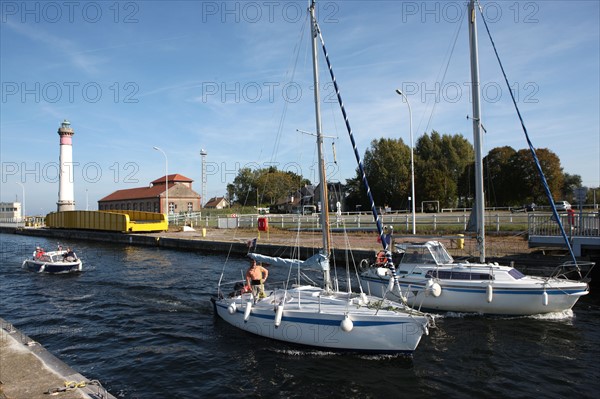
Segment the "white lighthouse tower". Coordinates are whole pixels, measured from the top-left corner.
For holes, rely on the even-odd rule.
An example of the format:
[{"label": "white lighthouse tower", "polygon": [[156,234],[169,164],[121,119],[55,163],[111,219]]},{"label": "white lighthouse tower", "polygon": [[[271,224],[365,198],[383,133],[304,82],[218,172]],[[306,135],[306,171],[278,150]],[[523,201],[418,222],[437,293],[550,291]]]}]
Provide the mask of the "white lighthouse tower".
[{"label": "white lighthouse tower", "polygon": [[60,166],[59,181],[59,187],[57,207],[57,211],[70,211],[75,210],[74,191],[74,169],[72,153],[72,136],[74,135],[74,131],[71,127],[69,121],[65,119],[58,130],[58,133],[60,137],[60,153],[59,162]]}]

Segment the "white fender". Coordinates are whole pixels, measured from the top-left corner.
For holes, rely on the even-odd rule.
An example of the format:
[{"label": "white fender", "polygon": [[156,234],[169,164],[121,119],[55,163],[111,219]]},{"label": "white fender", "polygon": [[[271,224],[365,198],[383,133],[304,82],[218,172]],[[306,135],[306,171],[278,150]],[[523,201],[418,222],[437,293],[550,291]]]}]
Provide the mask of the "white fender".
[{"label": "white fender", "polygon": [[426,293],[427,294],[431,293],[434,297],[438,297],[441,295],[442,289],[439,283],[435,282],[431,279],[428,279],[425,285],[425,289]]},{"label": "white fender", "polygon": [[438,297],[441,295],[442,291],[441,285],[438,283],[436,282],[432,284],[431,288],[431,292],[434,297]]},{"label": "white fender", "polygon": [[232,302],[228,307],[228,313],[232,315],[236,313],[237,307],[235,302]]},{"label": "white fender", "polygon": [[390,276],[388,283],[388,291],[392,292],[394,287],[394,280],[393,276]]},{"label": "white fender", "polygon": [[274,322],[275,327],[279,327],[279,326],[281,323],[283,311],[284,306],[281,304],[279,305],[278,305],[276,309],[276,313],[275,317]]},{"label": "white fender", "polygon": [[546,291],[544,291],[543,294],[542,298],[543,300],[543,305],[546,306],[548,305],[548,295]]},{"label": "white fender", "polygon": [[353,328],[353,323],[351,319],[350,319],[347,314],[340,324],[341,329],[345,332],[350,332]]},{"label": "white fender", "polygon": [[491,303],[493,299],[493,288],[491,284],[488,284],[486,289],[487,301],[489,303]]},{"label": "white fender", "polygon": [[250,316],[252,307],[252,303],[251,301],[247,301],[245,310],[244,315],[244,322],[247,322]]}]

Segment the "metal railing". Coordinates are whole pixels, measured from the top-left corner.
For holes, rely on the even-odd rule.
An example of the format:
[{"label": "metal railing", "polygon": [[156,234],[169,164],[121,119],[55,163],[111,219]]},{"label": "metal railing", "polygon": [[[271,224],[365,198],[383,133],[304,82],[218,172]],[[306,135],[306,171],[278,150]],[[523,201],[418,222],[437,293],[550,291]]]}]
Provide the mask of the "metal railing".
[{"label": "metal railing", "polygon": [[[252,214],[237,214],[202,216],[198,214],[193,216],[183,215],[176,218],[170,215],[170,226],[190,224],[194,227],[221,228],[235,228],[256,229],[260,218],[267,218],[269,227],[282,229],[286,230],[300,228],[304,230],[320,229],[319,214],[306,215],[292,214],[270,214],[266,215]],[[469,213],[455,213],[429,214],[417,214],[415,219],[418,230],[425,231],[449,230],[462,231],[466,230],[470,216]],[[524,213],[496,212],[488,212],[486,216],[486,225],[490,231],[526,231],[528,226],[528,215]],[[362,213],[331,214],[330,223],[332,229],[340,229],[368,231],[376,230],[376,226],[370,215]],[[412,215],[401,213],[388,213],[381,215],[383,226],[393,225],[397,233],[408,232],[412,231]]]},{"label": "metal railing", "polygon": [[[561,222],[566,230],[567,235],[579,237],[600,237],[600,214],[596,213],[589,213],[585,214],[576,214],[572,216],[564,214],[559,215]],[[528,231],[529,235],[542,236],[561,236],[559,226],[550,214],[530,214],[528,217]]]}]

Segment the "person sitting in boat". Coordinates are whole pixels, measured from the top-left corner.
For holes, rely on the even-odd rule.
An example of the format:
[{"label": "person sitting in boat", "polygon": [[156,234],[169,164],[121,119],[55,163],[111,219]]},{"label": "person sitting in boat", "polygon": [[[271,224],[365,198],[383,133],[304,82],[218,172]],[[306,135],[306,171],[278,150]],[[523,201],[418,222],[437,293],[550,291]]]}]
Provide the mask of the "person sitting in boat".
[{"label": "person sitting in boat", "polygon": [[38,246],[37,248],[36,246],[36,250],[34,254],[34,258],[38,259],[42,257],[43,256],[45,252],[42,248]]},{"label": "person sitting in boat", "polygon": [[68,262],[74,261],[78,258],[77,257],[76,255],[70,247],[68,247],[66,252],[63,255],[63,260],[66,261],[70,261]]},{"label": "person sitting in boat", "polygon": [[268,276],[268,270],[260,265],[257,264],[253,259],[251,265],[246,274],[246,281],[249,286],[251,286],[254,298],[261,298],[265,297],[264,290],[264,283]]}]

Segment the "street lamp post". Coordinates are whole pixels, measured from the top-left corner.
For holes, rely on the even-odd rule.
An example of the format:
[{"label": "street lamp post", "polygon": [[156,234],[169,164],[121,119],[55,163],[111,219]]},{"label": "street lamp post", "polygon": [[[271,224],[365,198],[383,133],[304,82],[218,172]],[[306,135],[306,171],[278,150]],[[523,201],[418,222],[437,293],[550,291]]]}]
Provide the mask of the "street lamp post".
[{"label": "street lamp post", "polygon": [[153,149],[159,151],[164,155],[165,159],[165,188],[166,208],[167,222],[167,226],[168,228],[169,220],[169,211],[168,190],[168,159],[166,154],[161,148],[154,146]]},{"label": "street lamp post", "polygon": [[409,115],[410,144],[411,171],[411,191],[412,199],[411,197],[412,219],[412,234],[415,235],[416,233],[416,225],[415,198],[415,192],[414,169],[414,152],[412,122],[412,112],[409,100],[403,92],[398,89],[396,89],[397,94],[403,97],[408,105]]},{"label": "street lamp post", "polygon": [[25,212],[25,189],[24,185],[20,182],[16,182],[16,184],[20,185],[22,189],[22,197],[21,216],[21,221],[24,221],[26,213]]},{"label": "street lamp post", "polygon": [[200,152],[202,164],[202,194],[200,202],[200,207],[202,210],[202,203],[206,204],[206,185],[207,181],[206,170],[206,160],[207,152],[203,149],[202,148]]}]

